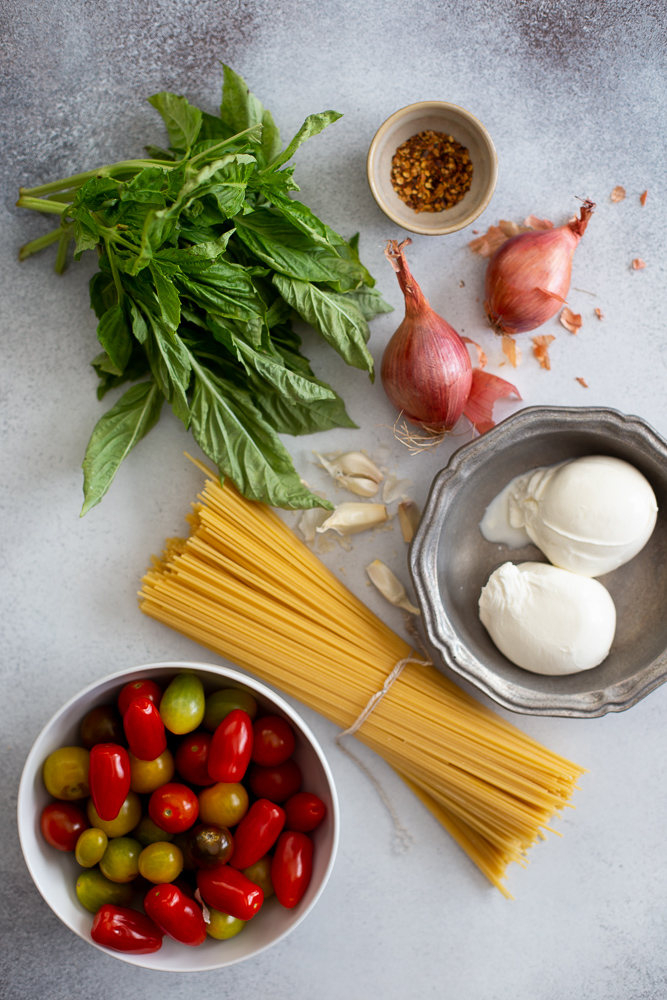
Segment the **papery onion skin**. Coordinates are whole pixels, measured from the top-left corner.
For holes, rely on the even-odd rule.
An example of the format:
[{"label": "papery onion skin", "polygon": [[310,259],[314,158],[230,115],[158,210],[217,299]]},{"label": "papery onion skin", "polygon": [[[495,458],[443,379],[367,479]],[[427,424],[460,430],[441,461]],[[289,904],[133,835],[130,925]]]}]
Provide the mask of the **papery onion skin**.
[{"label": "papery onion skin", "polygon": [[487,267],[485,283],[485,310],[491,326],[499,333],[513,334],[536,329],[555,315],[565,302],[570,285],[573,254],[584,232],[595,205],[589,200],[583,202],[579,218],[572,220],[562,227],[522,233],[507,240],[492,256]]},{"label": "papery onion skin", "polygon": [[457,332],[444,319],[434,312],[410,272],[402,249],[411,243],[409,237],[399,245],[396,241],[389,241],[385,253],[395,270],[405,298],[405,317],[387,345],[382,359],[381,378],[384,389],[390,401],[412,423],[433,430],[450,430],[458,422],[470,393],[472,382],[472,367],[468,350]]}]

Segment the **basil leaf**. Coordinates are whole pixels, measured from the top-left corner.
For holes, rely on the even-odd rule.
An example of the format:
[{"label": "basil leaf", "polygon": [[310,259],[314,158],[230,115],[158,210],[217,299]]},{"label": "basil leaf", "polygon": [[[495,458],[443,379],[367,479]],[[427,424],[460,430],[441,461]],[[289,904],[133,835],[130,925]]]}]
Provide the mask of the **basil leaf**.
[{"label": "basil leaf", "polygon": [[233,349],[246,368],[253,368],[261,378],[271,385],[285,400],[296,402],[310,402],[334,398],[334,393],[327,387],[287,368],[279,352],[275,358],[255,350],[232,332],[230,336]]},{"label": "basil leaf", "polygon": [[107,392],[129,381],[134,381],[150,373],[150,366],[145,353],[137,343],[134,343],[131,357],[122,375],[114,374],[113,366],[107,354],[103,352],[95,357],[91,363],[97,374],[99,381],[96,394],[100,401]]},{"label": "basil leaf", "polygon": [[115,370],[114,374],[121,375],[130,357],[132,346],[132,339],[123,307],[119,302],[105,312],[100,319],[97,330],[97,337],[108,356],[111,364]]},{"label": "basil leaf", "polygon": [[279,131],[271,114],[250,91],[244,80],[229,67],[223,64],[223,92],[220,116],[223,125],[236,134],[252,126],[263,125],[259,157],[266,164],[277,155],[281,146]]},{"label": "basil leaf", "polygon": [[148,321],[147,337],[145,347],[153,377],[161,391],[171,405],[175,415],[188,427],[190,420],[190,409],[187,396],[191,375],[191,355],[178,334],[170,334],[150,312],[143,311]]},{"label": "basil leaf", "polygon": [[175,331],[180,323],[180,298],[173,282],[158,265],[151,263],[149,269],[154,281],[163,320],[169,330]]},{"label": "basil leaf", "polygon": [[275,273],[272,280],[282,296],[298,313],[301,317],[321,334],[349,365],[368,371],[373,381],[373,359],[366,346],[369,333],[368,326],[359,308],[347,296],[336,295],[309,282],[291,279]]},{"label": "basil leaf", "polygon": [[372,319],[377,315],[394,311],[393,307],[383,299],[382,295],[375,289],[363,286],[358,289],[347,293],[343,296],[354,303],[367,321]]},{"label": "basil leaf", "polygon": [[300,436],[341,427],[350,428],[358,427],[347,414],[343,400],[335,392],[333,399],[312,401],[306,404],[288,401],[275,391],[269,392],[266,387],[258,384],[255,399],[256,404],[264,418],[276,432],[296,436]]},{"label": "basil leaf", "polygon": [[231,382],[212,373],[197,362],[192,361],[195,378],[192,406],[191,429],[196,440],[207,456],[218,465],[221,475],[229,477],[245,497],[272,505],[288,508],[333,507],[330,503],[311,493],[302,483],[292,464],[290,457],[277,435],[265,422],[252,400],[249,393],[240,389]]},{"label": "basil leaf", "polygon": [[113,279],[110,273],[100,271],[93,275],[89,283],[89,289],[91,306],[99,320],[117,302],[117,293]]},{"label": "basil leaf", "polygon": [[324,112],[308,116],[297,133],[282,153],[272,159],[268,167],[264,168],[263,173],[272,172],[290,160],[298,148],[309,138],[320,133],[325,128],[342,117],[341,113],[329,110]]},{"label": "basil leaf", "polygon": [[167,92],[160,92],[148,98],[148,102],[157,109],[164,121],[168,132],[171,146],[178,150],[189,151],[195,141],[200,130],[202,119],[202,112],[197,108],[190,105],[186,98]]},{"label": "basil leaf", "polygon": [[98,504],[108,489],[121,463],[138,441],[146,435],[159,419],[163,398],[154,382],[144,382],[129,388],[121,398],[96,424],[87,447],[83,464],[84,478],[84,501],[81,516]]}]

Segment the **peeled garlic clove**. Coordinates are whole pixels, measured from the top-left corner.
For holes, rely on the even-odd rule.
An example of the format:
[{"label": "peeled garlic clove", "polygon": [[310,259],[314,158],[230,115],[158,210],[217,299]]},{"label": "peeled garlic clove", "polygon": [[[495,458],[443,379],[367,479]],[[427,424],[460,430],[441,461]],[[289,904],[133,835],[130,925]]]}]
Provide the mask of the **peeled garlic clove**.
[{"label": "peeled garlic clove", "polygon": [[366,567],[366,571],[371,581],[383,596],[392,604],[412,614],[420,615],[420,610],[411,603],[404,587],[395,575],[384,563],[376,559],[370,565]]},{"label": "peeled garlic clove", "polygon": [[361,476],[341,475],[335,478],[339,484],[347,490],[360,496],[371,497],[377,494],[379,487],[378,481]]},{"label": "peeled garlic clove", "polygon": [[378,485],[383,479],[383,475],[379,468],[364,453],[356,451],[345,453],[330,461],[314,451],[321,464],[326,470],[341,486],[361,496],[374,496],[378,490]]},{"label": "peeled garlic clove", "polygon": [[315,542],[316,530],[330,514],[328,510],[321,508],[312,508],[303,512],[300,518],[297,526],[306,541],[310,543]]},{"label": "peeled garlic clove", "polygon": [[316,528],[317,533],[322,533],[328,530],[333,530],[342,535],[352,535],[376,527],[388,520],[388,515],[386,505],[349,502],[339,505],[321,526]]},{"label": "peeled garlic clove", "polygon": [[410,500],[399,503],[398,508],[398,515],[399,523],[404,540],[407,544],[411,542],[420,520],[420,511],[418,505],[414,502]]}]

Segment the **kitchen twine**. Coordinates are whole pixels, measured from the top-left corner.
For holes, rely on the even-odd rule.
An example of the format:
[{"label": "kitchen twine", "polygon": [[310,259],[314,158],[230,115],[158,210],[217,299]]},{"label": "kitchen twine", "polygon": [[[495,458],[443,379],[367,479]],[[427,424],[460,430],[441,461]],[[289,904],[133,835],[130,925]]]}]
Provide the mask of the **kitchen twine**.
[{"label": "kitchen twine", "polygon": [[373,693],[363,709],[351,725],[336,736],[334,741],[341,751],[349,757],[366,776],[374,787],[393,821],[397,849],[402,852],[409,850],[413,842],[413,837],[402,823],[394,806],[380,781],[371,771],[342,741],[345,737],[354,735],[368,718],[409,663],[419,663],[423,665],[433,665],[422,643],[413,620],[407,612],[405,615],[406,629],[423,652],[422,658],[411,654],[396,663],[379,690]]}]

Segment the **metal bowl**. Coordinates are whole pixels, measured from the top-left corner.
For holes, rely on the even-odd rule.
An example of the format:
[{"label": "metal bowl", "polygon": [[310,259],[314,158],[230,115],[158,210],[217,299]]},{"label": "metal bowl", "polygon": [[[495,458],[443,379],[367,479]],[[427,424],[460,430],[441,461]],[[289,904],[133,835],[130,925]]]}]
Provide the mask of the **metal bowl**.
[{"label": "metal bowl", "polygon": [[[526,714],[591,718],[628,709],[665,681],[667,672],[667,442],[643,420],[606,408],[535,407],[521,410],[473,442],[459,449],[436,477],[410,551],[410,567],[429,639],[449,667],[507,709]],[[647,545],[632,561],[599,579],[611,593],[617,609],[617,632],[608,658],[595,669],[560,677],[533,674],[512,664],[495,646],[478,618],[478,597],[491,572],[506,561],[548,561],[532,544],[516,551],[485,540],[478,527],[487,505],[512,478],[535,467],[592,454],[610,455],[628,461],[645,475],[656,493],[659,509],[656,527]]]}]

